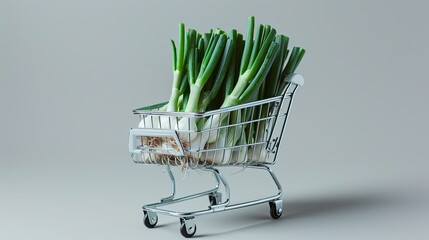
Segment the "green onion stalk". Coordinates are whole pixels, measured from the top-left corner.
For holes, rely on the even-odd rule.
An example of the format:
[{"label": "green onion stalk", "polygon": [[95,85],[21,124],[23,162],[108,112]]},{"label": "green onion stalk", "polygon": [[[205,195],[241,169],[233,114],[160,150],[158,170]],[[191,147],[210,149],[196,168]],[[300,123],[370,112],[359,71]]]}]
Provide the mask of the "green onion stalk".
[{"label": "green onion stalk", "polygon": [[[204,111],[211,99],[213,99],[217,93],[224,75],[222,71],[228,64],[230,57],[231,43],[226,34],[219,30],[210,37],[207,48],[205,49],[201,64],[198,61],[200,52],[197,46],[198,39],[191,39],[190,49],[190,53],[188,61],[188,72],[189,96],[184,112],[193,112]],[[183,117],[178,124],[178,130],[190,131],[187,133],[183,131],[181,136],[183,141],[192,142],[198,135],[196,118],[192,117]],[[213,85],[212,92],[204,92],[204,87],[210,80],[216,82],[209,82]],[[201,145],[193,143],[195,144],[190,144],[190,149],[199,147]],[[213,73],[218,64],[220,65],[217,69],[217,73]],[[212,77],[212,73],[215,77]]]},{"label": "green onion stalk", "polygon": [[[232,81],[235,83],[227,82],[226,85],[231,90],[227,92],[221,108],[234,106],[250,100],[257,91],[268,73],[270,68],[274,61],[279,49],[279,45],[273,41],[275,37],[276,31],[270,27],[267,27],[264,35],[264,28],[261,24],[257,31],[256,38],[253,42],[254,18],[249,18],[247,41],[245,43],[244,49],[240,63],[240,69],[237,82],[232,76],[227,78],[228,81]],[[224,148],[223,154],[219,155],[224,163],[229,161],[233,153],[231,147],[235,146],[243,131],[243,127],[239,125],[241,129],[231,128],[222,128],[219,130],[213,130],[207,131],[197,140],[209,143],[209,147],[220,148]],[[228,124],[225,120],[229,114],[217,114],[209,118],[204,126],[204,129],[212,129],[213,127],[224,126]],[[213,160],[215,162],[220,161],[215,156]],[[232,74],[234,67],[228,72]]]},{"label": "green onion stalk", "polygon": [[[279,35],[276,40],[280,45],[280,51],[268,75],[263,87],[259,90],[260,99],[268,98],[284,94],[288,84],[284,79],[290,74],[294,73],[305,52],[303,48],[294,47],[288,60],[286,61],[289,50],[287,49],[288,41],[287,36]],[[264,162],[268,157],[268,152],[266,150],[269,132],[273,129],[268,129],[272,124],[270,126],[270,119],[258,121],[258,124],[254,124],[253,135],[253,143],[260,143],[248,149],[249,161]],[[254,118],[265,119],[269,114],[269,108],[273,106],[266,104],[259,109],[259,116],[254,116]],[[285,65],[284,69],[281,68]]]},{"label": "green onion stalk", "polygon": [[[274,60],[279,49],[279,45],[272,40],[275,38],[276,30],[271,27],[268,32],[264,41],[258,36],[262,36],[264,27],[261,24],[258,29],[256,38],[253,42],[254,24],[254,17],[250,17],[248,24],[247,38],[245,42],[244,50],[242,55],[238,79],[233,85],[231,92],[227,93],[225,98],[220,108],[235,106],[250,100],[257,91],[263,82]],[[227,114],[214,115],[203,128],[208,129],[212,126],[216,126],[220,123],[222,118],[225,118]],[[215,142],[218,134],[210,134],[209,143]],[[226,78],[230,81],[234,81],[233,78]],[[231,83],[227,82],[226,86],[231,86]]]},{"label": "green onion stalk", "polygon": [[178,102],[180,95],[180,87],[185,80],[184,77],[186,73],[187,51],[184,50],[190,47],[187,45],[189,45],[188,37],[185,33],[185,26],[182,22],[179,26],[179,35],[177,48],[175,42],[171,39],[171,46],[173,54],[172,55],[173,81],[171,93],[169,101],[167,105],[166,111],[177,111]]},{"label": "green onion stalk", "polygon": [[[172,51],[173,84],[172,85],[170,98],[168,103],[159,110],[163,111],[167,111],[172,112],[178,111],[179,102],[180,96],[183,102],[183,95],[186,90],[187,86],[186,82],[187,78],[186,73],[186,62],[189,45],[188,37],[185,32],[185,25],[181,22],[178,27],[178,42],[177,47],[175,42],[171,38],[170,43]],[[175,118],[164,116],[154,116],[150,117],[147,117],[140,122],[139,127],[152,128],[175,128],[177,124],[177,119]]]}]

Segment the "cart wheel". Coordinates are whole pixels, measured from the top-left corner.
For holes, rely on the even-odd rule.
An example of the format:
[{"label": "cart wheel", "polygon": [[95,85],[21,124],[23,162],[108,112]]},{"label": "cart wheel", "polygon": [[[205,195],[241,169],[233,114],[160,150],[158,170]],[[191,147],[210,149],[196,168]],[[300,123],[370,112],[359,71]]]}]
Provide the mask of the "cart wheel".
[{"label": "cart wheel", "polygon": [[277,219],[281,217],[283,210],[283,205],[282,200],[278,200],[270,202],[269,201],[270,210],[270,214],[273,219]]},{"label": "cart wheel", "polygon": [[144,225],[148,228],[154,228],[156,225],[158,221],[158,219],[157,214],[152,212],[144,211]]},{"label": "cart wheel", "polygon": [[180,227],[180,231],[182,235],[183,236],[187,238],[191,238],[196,232],[196,226],[194,220],[194,218],[184,219],[186,218],[180,218],[181,225]]},{"label": "cart wheel", "polygon": [[209,195],[209,202],[210,206],[217,205],[221,203],[222,199],[222,194],[220,192],[216,192]]}]

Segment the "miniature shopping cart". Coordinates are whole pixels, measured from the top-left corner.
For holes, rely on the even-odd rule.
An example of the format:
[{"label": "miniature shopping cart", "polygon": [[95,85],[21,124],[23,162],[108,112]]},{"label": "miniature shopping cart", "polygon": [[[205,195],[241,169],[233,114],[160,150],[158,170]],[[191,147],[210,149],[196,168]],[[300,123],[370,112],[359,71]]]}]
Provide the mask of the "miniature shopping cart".
[{"label": "miniature shopping cart", "polygon": [[[270,216],[275,219],[279,218],[283,213],[282,189],[279,181],[269,166],[275,163],[294,95],[298,87],[303,85],[304,81],[301,75],[293,74],[284,79],[288,84],[282,95],[262,100],[246,103],[236,106],[199,113],[173,112],[166,112],[159,109],[167,103],[162,103],[134,110],[134,114],[139,115],[140,121],[139,128],[130,129],[129,148],[133,161],[137,163],[165,165],[171,184],[171,195],[160,200],[160,202],[143,206],[145,227],[154,228],[158,221],[157,213],[180,218],[180,232],[185,237],[192,237],[196,231],[195,217],[206,214],[214,213],[251,206],[268,202],[270,207]],[[244,168],[252,168],[267,171],[278,190],[277,194],[260,199],[232,204],[230,200],[230,188],[227,180],[217,167],[236,166]],[[199,169],[211,172],[215,178],[216,186],[212,189],[202,192],[182,197],[176,199],[176,182],[171,168],[175,166],[192,170]],[[206,209],[189,212],[179,212],[165,209],[165,206],[205,196],[209,198],[209,205]],[[217,117],[226,120],[227,124],[221,124],[221,121],[215,121],[208,127],[201,130],[178,129],[177,121],[185,119],[190,122],[207,122]],[[226,145],[219,141],[220,136],[225,136],[221,131],[234,132],[247,135],[245,142],[238,142],[233,145]],[[189,139],[207,139],[214,135],[217,141],[208,145],[208,141],[192,141]],[[236,116],[248,116],[252,118],[241,118]]]}]

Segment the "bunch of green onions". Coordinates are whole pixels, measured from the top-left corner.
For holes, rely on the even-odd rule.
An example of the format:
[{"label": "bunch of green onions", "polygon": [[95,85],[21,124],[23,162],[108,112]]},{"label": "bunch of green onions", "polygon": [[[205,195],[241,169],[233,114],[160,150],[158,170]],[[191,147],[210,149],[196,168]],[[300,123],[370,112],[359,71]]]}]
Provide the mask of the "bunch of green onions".
[{"label": "bunch of green onions", "polygon": [[[275,29],[268,25],[260,25],[255,28],[255,20],[253,16],[248,19],[246,40],[235,28],[228,32],[218,29],[204,33],[200,33],[193,29],[186,30],[183,23],[179,24],[178,42],[171,40],[173,77],[173,82],[169,102],[161,110],[173,112],[202,112],[210,110],[235,106],[247,102],[259,100],[281,95],[287,86],[287,82],[283,81],[284,78],[295,71],[304,55],[305,50],[299,47],[294,47],[290,52],[288,48],[289,38],[277,33]],[[225,114],[214,115],[209,118],[198,120],[192,117],[175,118],[162,116],[143,119],[138,127],[177,129],[182,142],[189,146],[189,150],[198,150],[202,146],[209,148],[220,148],[231,147],[261,140],[264,132],[265,124],[259,124],[255,127],[245,125],[233,131],[225,127],[215,131],[202,131],[213,126],[228,126],[232,121],[239,122],[244,122],[256,117],[251,114],[238,111],[227,118]],[[253,152],[263,150],[264,145],[259,145],[255,148],[239,150],[241,152],[223,151],[221,155],[214,152],[207,152],[205,157],[216,163],[224,163],[232,158],[234,154],[240,154],[236,158],[241,158],[246,155],[251,156]],[[268,106],[264,106],[259,109],[260,117],[266,117],[268,113]],[[193,154],[192,157],[200,158],[202,154]]]}]

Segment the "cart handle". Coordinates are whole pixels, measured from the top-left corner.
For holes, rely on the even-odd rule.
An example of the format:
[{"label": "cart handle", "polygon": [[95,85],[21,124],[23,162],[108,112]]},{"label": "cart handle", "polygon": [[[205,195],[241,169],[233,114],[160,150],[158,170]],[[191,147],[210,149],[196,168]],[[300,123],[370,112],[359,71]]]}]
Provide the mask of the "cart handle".
[{"label": "cart handle", "polygon": [[299,74],[298,74],[295,73],[291,74],[285,77],[284,81],[287,82],[293,83],[299,85],[299,86],[303,86],[304,84],[304,78]]},{"label": "cart handle", "polygon": [[[168,129],[164,129],[142,128],[131,128],[129,138],[129,152],[138,154],[139,153],[147,152],[148,153],[158,153],[171,154],[177,156],[185,156],[184,150],[176,130]],[[139,143],[140,140],[139,137],[158,137],[173,138],[176,143],[178,147],[173,149],[165,149],[161,147],[157,148],[150,148]]]}]

